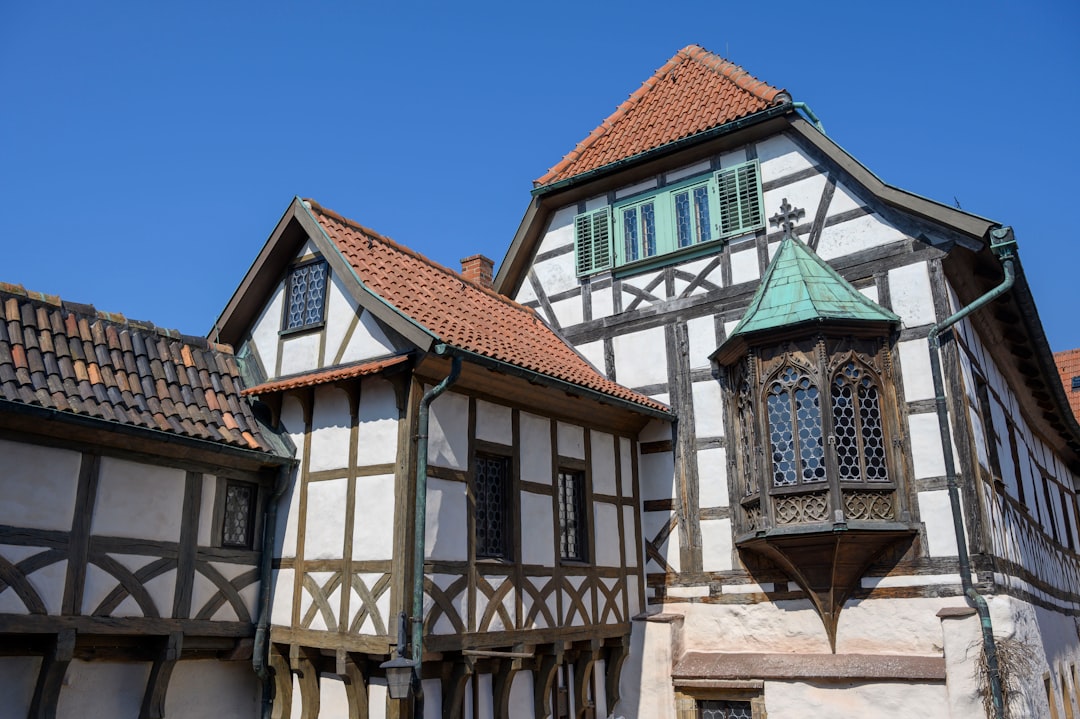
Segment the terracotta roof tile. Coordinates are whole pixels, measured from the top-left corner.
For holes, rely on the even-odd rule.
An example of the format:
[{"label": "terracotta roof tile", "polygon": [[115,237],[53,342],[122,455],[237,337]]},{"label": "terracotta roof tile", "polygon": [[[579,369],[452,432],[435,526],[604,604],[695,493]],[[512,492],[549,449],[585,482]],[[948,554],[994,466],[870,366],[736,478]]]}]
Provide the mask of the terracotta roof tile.
[{"label": "terracotta roof tile", "polygon": [[304,374],[277,380],[245,389],[240,394],[244,396],[268,394],[306,386],[311,386],[376,374],[388,368],[404,363],[409,359],[408,355],[398,355],[383,359],[346,366],[318,372]]},{"label": "terracotta roof tile", "polygon": [[754,78],[740,67],[696,45],[690,45],[678,52],[556,165],[533,183],[537,186],[543,186],[584,173],[746,117],[781,102],[783,91]]},{"label": "terracotta roof tile", "polygon": [[[0,322],[0,399],[90,416],[194,438],[209,438],[231,445],[251,449],[274,451],[259,430],[248,404],[233,394],[235,406],[224,412],[218,408],[218,398],[205,399],[223,386],[239,387],[239,375],[229,347],[157,327],[149,323],[126,320],[121,314],[97,312],[92,306],[63,302],[56,297],[26,291],[20,286],[0,282],[0,301],[6,321]],[[215,368],[209,373],[178,371],[173,361],[181,358],[186,362]],[[222,431],[227,425],[245,427],[245,433]]]},{"label": "terracotta roof tile", "polygon": [[666,406],[607,379],[600,374],[551,330],[535,312],[491,290],[466,280],[462,276],[379,234],[320,206],[315,201],[305,200],[317,221],[354,269],[366,287],[437,338],[448,345],[655,410],[668,411]]},{"label": "terracotta roof tile", "polygon": [[1080,422],[1080,388],[1074,389],[1072,384],[1074,377],[1080,382],[1080,348],[1054,353],[1054,358],[1071,410]]}]

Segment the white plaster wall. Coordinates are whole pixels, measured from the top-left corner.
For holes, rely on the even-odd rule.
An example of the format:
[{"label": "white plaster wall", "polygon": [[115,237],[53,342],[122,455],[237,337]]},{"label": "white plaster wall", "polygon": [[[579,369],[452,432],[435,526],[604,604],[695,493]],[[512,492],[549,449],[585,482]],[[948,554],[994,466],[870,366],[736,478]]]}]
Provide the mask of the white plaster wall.
[{"label": "white plaster wall", "polygon": [[78,452],[0,440],[0,457],[4,458],[0,475],[3,491],[3,499],[0,503],[0,524],[27,528],[65,530],[70,530],[74,513],[81,456]]},{"label": "white plaster wall", "polygon": [[[643,541],[652,541],[669,521],[673,514],[669,511],[642,512],[642,523]],[[674,571],[680,571],[679,538],[678,530],[676,527],[657,548],[660,554]],[[646,571],[654,571],[663,569],[646,555]]]},{"label": "white plaster wall", "polygon": [[557,427],[558,455],[566,457],[585,460],[584,430],[581,427],[561,422],[557,422]]},{"label": "white plaster wall", "polygon": [[732,280],[732,284],[736,285],[757,280],[760,274],[756,247],[751,244],[748,249],[731,252],[730,256]]},{"label": "white plaster wall", "polygon": [[918,498],[920,517],[925,524],[927,540],[927,550],[930,556],[957,556],[957,548],[953,524],[951,506],[947,490],[919,491]]},{"label": "white plaster wall", "polygon": [[260,686],[249,662],[242,661],[228,662],[209,660],[178,661],[173,670],[165,703],[165,715],[171,719],[203,719],[207,717],[229,717],[254,719],[260,715]]},{"label": "white plaster wall", "polygon": [[865,203],[854,189],[849,187],[841,181],[837,181],[833,196],[829,206],[829,214],[838,214],[863,207]]},{"label": "white plaster wall", "polygon": [[[514,675],[512,682],[509,702],[510,716],[516,719],[535,719],[535,707],[533,699],[534,685],[533,671],[520,671]],[[596,716],[605,716],[600,713]]]},{"label": "white plaster wall", "polygon": [[698,449],[696,456],[698,469],[699,499],[700,508],[724,507],[729,505],[728,491],[726,450],[721,448]]},{"label": "white plaster wall", "polygon": [[40,657],[0,657],[0,719],[26,719],[32,699],[38,672],[42,661]]},{"label": "white plaster wall", "polygon": [[618,544],[618,508],[612,504],[601,502],[594,502],[594,522],[595,536],[593,541],[596,566],[603,566],[614,567],[620,565],[621,557],[620,548]]},{"label": "white plaster wall", "polygon": [[550,303],[551,307],[556,320],[560,327],[571,327],[580,323],[584,320],[583,301],[580,296],[576,296]]},{"label": "white plaster wall", "polygon": [[675,487],[674,482],[674,461],[672,452],[661,452],[641,455],[639,459],[639,481],[642,500],[659,499],[666,499],[674,496]]},{"label": "white plaster wall", "polygon": [[398,441],[398,413],[394,389],[390,382],[379,378],[371,378],[363,383],[358,414],[359,430],[357,460],[357,466],[365,466],[394,463],[397,459]]},{"label": "white plaster wall", "polygon": [[441,719],[442,715],[442,685],[440,679],[427,679],[422,681],[422,685],[425,699],[424,712],[424,719]]},{"label": "white plaster wall", "polygon": [[430,406],[428,462],[433,465],[462,470],[468,469],[468,420],[469,402],[467,396],[451,392],[446,392],[438,397]]},{"label": "white plaster wall", "polygon": [[321,338],[321,331],[313,331],[305,333],[283,337],[281,343],[281,376],[285,376],[310,371],[319,368],[319,349]]},{"label": "white plaster wall", "polygon": [[349,327],[358,310],[358,306],[347,295],[338,276],[331,272],[331,276],[327,294],[325,318],[325,340],[326,364],[334,364],[334,360],[343,342]]},{"label": "white plaster wall", "polygon": [[[44,604],[48,614],[60,614],[66,581],[67,563],[66,559],[48,565],[34,571],[27,577],[29,583]],[[49,548],[38,546],[0,545],[0,557],[11,563],[16,564],[30,557],[48,552]],[[30,614],[30,609],[23,602],[12,587],[5,585],[0,592],[0,614],[8,613],[15,614]]]},{"label": "white plaster wall", "polygon": [[339,559],[343,557],[345,522],[345,513],[343,509],[347,504],[348,480],[344,478],[307,483],[307,505],[306,532],[304,550],[305,559]]},{"label": "white plaster wall", "polygon": [[667,363],[665,333],[662,326],[637,332],[615,336],[612,340],[615,362],[616,380],[624,386],[633,387],[667,383]]},{"label": "white plaster wall", "polygon": [[692,387],[695,431],[697,438],[716,437],[721,437],[725,435],[723,401],[723,393],[720,383],[714,380],[710,380],[702,382],[693,382]]},{"label": "white plaster wall", "polygon": [[522,537],[529,539],[522,542],[522,564],[533,565],[554,566],[555,554],[553,526],[554,522],[551,496],[522,492],[521,499]]},{"label": "white plaster wall", "polygon": [[610,709],[615,716],[622,716],[628,719],[668,719],[674,717],[674,692],[670,677],[672,663],[674,658],[672,650],[674,625],[656,622],[634,621],[631,626],[631,646],[620,676],[620,702]]},{"label": "white plaster wall", "polygon": [[773,190],[767,190],[763,192],[763,201],[764,217],[768,218],[773,216],[779,212],[784,199],[788,201],[791,207],[804,210],[806,214],[800,222],[808,222],[813,220],[820,202],[827,178],[822,174],[815,174],[795,182],[786,184]]},{"label": "white plaster wall", "polygon": [[433,560],[467,560],[468,534],[466,487],[464,483],[428,477],[426,546],[425,558]]},{"label": "white plaster wall", "polygon": [[616,495],[618,491],[616,480],[616,471],[615,442],[612,435],[593,430],[590,434],[593,492],[601,494]]},{"label": "white plaster wall", "polygon": [[550,485],[552,483],[551,430],[550,420],[523,412],[519,416],[521,438],[520,461],[520,475],[522,480]]},{"label": "white plaster wall", "polygon": [[904,327],[915,327],[933,323],[935,318],[931,285],[926,263],[913,263],[913,264],[891,269],[888,274],[892,311],[901,317]]},{"label": "white plaster wall", "polygon": [[217,478],[213,475],[203,474],[200,499],[199,522],[197,537],[198,546],[210,546],[213,542],[212,532],[213,528],[214,508],[217,492]]},{"label": "white plaster wall", "polygon": [[[388,694],[385,679],[379,678],[372,678],[369,682],[368,687],[369,709],[369,719],[386,719],[387,714]],[[299,716],[299,714],[293,714],[293,716]]]},{"label": "white plaster wall", "polygon": [[[561,208],[554,213],[537,253],[540,254],[573,244],[574,240],[573,220],[577,213],[577,205],[570,205]],[[588,209],[593,209],[606,203],[606,197],[593,198],[594,207]]]},{"label": "white plaster wall", "polygon": [[876,214],[867,214],[835,225],[823,227],[817,250],[818,255],[824,259],[829,260],[906,239],[905,235]]},{"label": "white plaster wall", "polygon": [[[577,281],[574,264],[574,254],[569,252],[532,265],[532,269],[548,296],[563,292],[577,286]],[[569,229],[570,241],[573,242],[573,228],[570,224]]]},{"label": "white plaster wall", "polygon": [[[300,479],[298,473],[294,472],[283,497],[279,500],[278,513],[278,530],[274,534],[274,541],[279,545],[275,548],[274,557],[295,557],[297,532],[300,521]],[[297,461],[303,463],[303,410],[298,400],[294,397],[286,395],[281,408],[281,420],[296,448]],[[212,515],[200,516],[200,522],[211,523]],[[206,531],[210,533],[210,524],[206,524]]]},{"label": "white plaster wall", "polygon": [[277,361],[279,334],[282,324],[282,317],[284,298],[284,282],[280,282],[274,290],[270,299],[252,328],[252,334],[254,345],[259,357],[264,364],[263,368],[265,376],[270,377],[275,376]]},{"label": "white plaster wall", "polygon": [[349,401],[348,396],[344,390],[331,386],[315,387],[315,400],[312,413],[310,472],[346,468],[351,464],[349,454],[351,427]]},{"label": "white plaster wall", "polygon": [[122,717],[137,717],[150,668],[150,663],[86,662],[75,658],[69,665],[64,680],[64,687],[60,694],[56,715],[58,719],[116,719]]},{"label": "white plaster wall", "polygon": [[[635,511],[632,507],[623,506],[622,510],[623,514],[624,540],[624,545],[623,549],[625,558],[625,565],[632,568],[638,566],[637,557],[638,547],[639,545],[636,534]],[[636,590],[631,587],[630,591],[636,594]]]},{"label": "white plaster wall", "polygon": [[474,675],[477,686],[478,699],[474,708],[473,706],[473,715],[474,719],[494,719],[492,687],[492,676],[488,673],[482,674]]},{"label": "white plaster wall", "polygon": [[706,316],[687,320],[687,331],[689,342],[689,361],[691,369],[706,368],[710,366],[709,356],[717,347],[715,320],[713,316]]},{"label": "white plaster wall", "polygon": [[[394,353],[396,349],[378,320],[369,312],[363,310],[358,323],[349,340],[341,359],[342,364],[380,357]],[[334,358],[329,356],[328,361]]]},{"label": "white plaster wall", "polygon": [[350,719],[348,704],[348,699],[344,682],[334,676],[323,674],[319,680],[319,688],[320,702],[318,719]]},{"label": "white plaster wall", "polygon": [[671,184],[680,181],[680,180],[709,172],[710,168],[710,163],[707,159],[666,173],[666,183]]},{"label": "white plaster wall", "polygon": [[633,496],[633,453],[634,449],[631,440],[624,438],[620,438],[619,443],[619,453],[621,466],[620,473],[620,480],[622,496],[627,497]]},{"label": "white plaster wall", "polygon": [[865,683],[850,683],[789,682],[767,681],[764,690],[769,719],[802,719],[819,716],[840,719],[865,719],[869,717],[944,717],[947,697],[944,684],[893,682]]},{"label": "white plaster wall", "polygon": [[357,477],[356,482],[352,555],[354,560],[385,560],[393,557],[393,530],[395,514],[395,475],[375,475],[377,476]]},{"label": "white plaster wall", "polygon": [[583,357],[602,375],[606,377],[603,341],[597,341],[580,345],[574,348],[579,354]]},{"label": "white plaster wall", "polygon": [[100,465],[100,474],[91,530],[94,535],[140,538],[162,541],[179,541],[186,472],[184,470],[140,463],[103,456]]},{"label": "white plaster wall", "polygon": [[293,622],[293,589],[294,569],[280,569],[273,572],[273,593],[270,598],[270,621],[274,624],[281,626],[291,626]]},{"label": "white plaster wall", "polygon": [[756,149],[761,169],[762,182],[767,182],[812,167],[813,163],[789,138],[783,135],[775,135],[757,143]]},{"label": "white plaster wall", "polygon": [[[613,287],[609,286],[602,289],[593,289],[590,296],[592,307],[592,316],[593,320],[597,320],[605,318],[614,314],[614,292]],[[593,363],[603,371],[604,362],[601,353],[601,360],[597,363]]]},{"label": "white plaster wall", "polygon": [[476,402],[476,438],[482,440],[502,444],[508,446],[512,445],[512,410],[508,407],[481,400]]},{"label": "white plaster wall", "polygon": [[732,552],[732,528],[730,519],[718,519],[716,520],[700,520],[700,527],[702,542],[702,562],[704,571],[727,571],[733,569]]},{"label": "white plaster wall", "polygon": [[913,462],[913,470],[915,478],[939,477],[945,475],[945,467],[943,449],[941,443],[941,436],[936,413],[913,414],[909,416],[909,433]]},{"label": "white plaster wall", "polygon": [[898,348],[903,380],[905,399],[909,401],[914,401],[934,398],[934,393],[928,343],[926,339],[917,339],[898,343]]}]

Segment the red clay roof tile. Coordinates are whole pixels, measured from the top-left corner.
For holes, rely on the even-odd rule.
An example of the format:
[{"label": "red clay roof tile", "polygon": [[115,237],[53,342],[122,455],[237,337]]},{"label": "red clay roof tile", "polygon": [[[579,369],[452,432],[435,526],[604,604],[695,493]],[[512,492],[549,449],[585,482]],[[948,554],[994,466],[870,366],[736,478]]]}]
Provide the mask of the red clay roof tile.
[{"label": "red clay roof tile", "polygon": [[1080,389],[1072,389],[1073,378],[1080,378],[1080,348],[1054,353],[1054,358],[1071,410],[1080,422]]},{"label": "red clay roof tile", "polygon": [[584,388],[655,410],[668,411],[666,406],[607,379],[600,374],[551,330],[535,312],[492,290],[470,282],[457,273],[377,233],[320,206],[315,201],[305,200],[317,221],[353,268],[366,287],[430,333],[443,343]]},{"label": "red clay roof tile", "polygon": [[[0,282],[0,298],[7,321],[0,323],[0,399],[80,414],[194,438],[208,438],[236,446],[270,452],[274,449],[263,437],[247,403],[238,400],[232,410],[223,412],[205,399],[214,393],[214,385],[229,387],[239,386],[239,376],[230,348],[144,323],[126,320],[117,313],[98,313],[92,306],[61,302],[59,298],[25,291],[21,286]],[[177,372],[171,365],[175,356],[214,367],[215,373]],[[243,434],[226,430],[226,425],[249,428]],[[218,373],[223,366],[227,370],[224,378]],[[190,397],[195,401],[177,402]]]},{"label": "red clay roof tile", "polygon": [[539,187],[581,174],[743,118],[766,109],[782,100],[783,91],[754,78],[740,67],[696,45],[689,45],[678,52],[555,166],[533,183]]},{"label": "red clay roof tile", "polygon": [[406,355],[399,355],[383,359],[317,372],[305,374],[269,382],[246,389],[241,392],[242,396],[261,395],[293,389],[298,387],[311,386],[376,374],[389,368],[403,363],[410,358]]}]

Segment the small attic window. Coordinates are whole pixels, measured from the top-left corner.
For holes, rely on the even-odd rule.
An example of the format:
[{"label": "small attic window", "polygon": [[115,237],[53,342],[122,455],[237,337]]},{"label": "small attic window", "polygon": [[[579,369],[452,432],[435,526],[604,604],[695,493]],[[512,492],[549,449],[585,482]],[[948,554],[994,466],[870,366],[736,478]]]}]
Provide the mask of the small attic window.
[{"label": "small attic window", "polygon": [[1080,391],[1080,376],[1075,376],[1071,378],[1071,391]]},{"label": "small attic window", "polygon": [[316,260],[292,268],[288,275],[286,291],[286,304],[282,330],[286,332],[297,331],[320,326],[324,323],[328,272],[328,264],[322,260]]}]

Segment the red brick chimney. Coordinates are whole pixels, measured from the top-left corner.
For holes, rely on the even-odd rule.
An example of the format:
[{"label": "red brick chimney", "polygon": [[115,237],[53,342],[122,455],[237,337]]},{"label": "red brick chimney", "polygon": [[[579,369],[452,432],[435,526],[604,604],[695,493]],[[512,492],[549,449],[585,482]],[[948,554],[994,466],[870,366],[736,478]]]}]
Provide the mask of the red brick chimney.
[{"label": "red brick chimney", "polygon": [[461,264],[461,273],[464,278],[486,288],[492,288],[493,278],[493,260],[481,254],[476,254],[460,260]]}]

